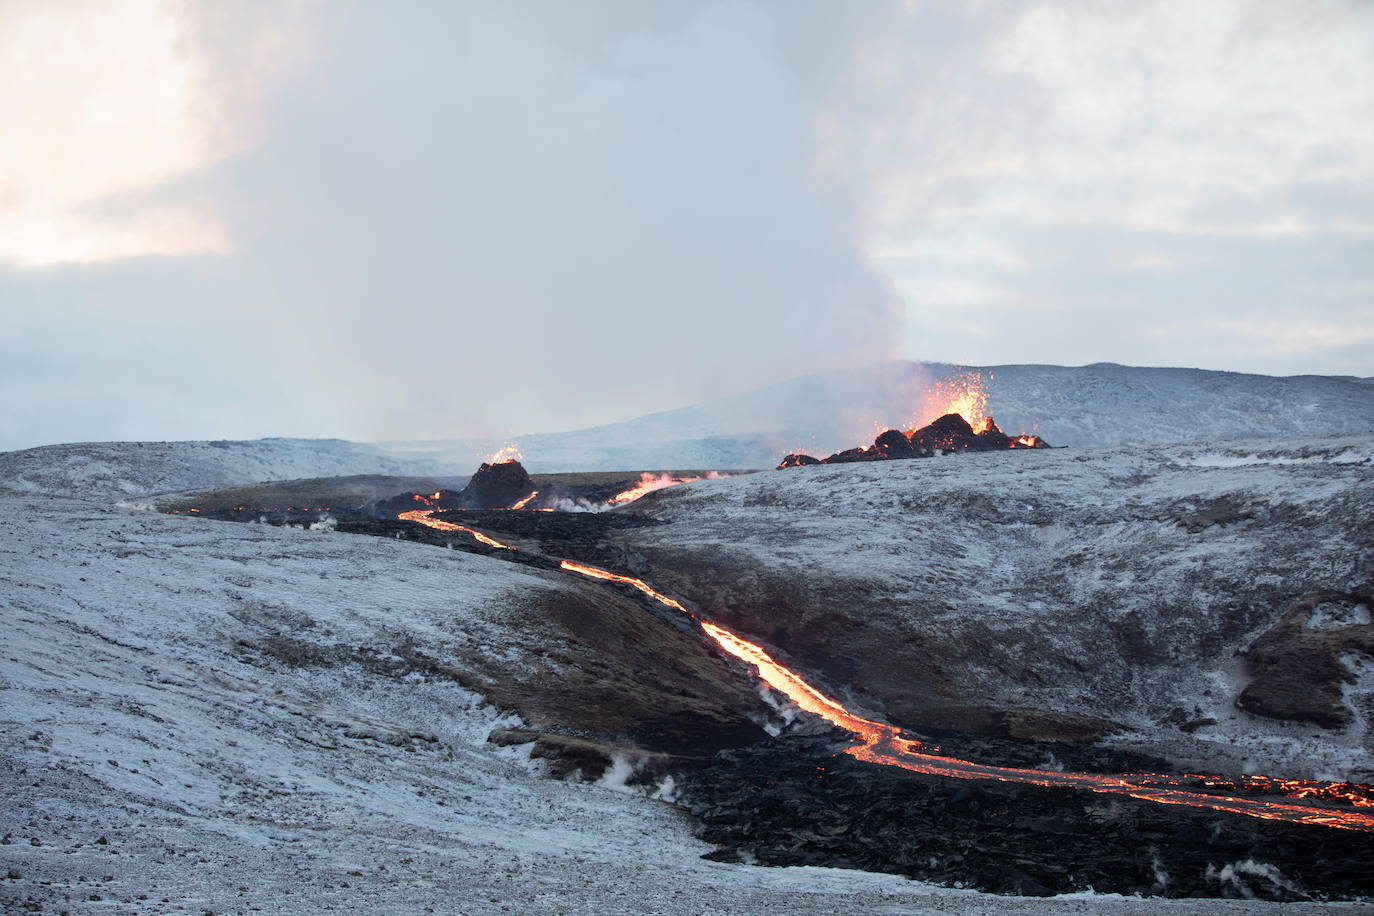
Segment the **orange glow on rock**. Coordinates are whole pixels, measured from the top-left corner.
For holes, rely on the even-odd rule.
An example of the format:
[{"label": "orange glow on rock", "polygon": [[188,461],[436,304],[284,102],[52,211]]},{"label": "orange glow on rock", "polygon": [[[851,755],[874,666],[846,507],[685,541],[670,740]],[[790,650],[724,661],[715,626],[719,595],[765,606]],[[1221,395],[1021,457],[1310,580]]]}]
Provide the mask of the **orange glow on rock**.
[{"label": "orange glow on rock", "polygon": [[518,446],[514,444],[509,444],[499,449],[493,453],[486,459],[485,463],[490,465],[501,464],[523,460],[523,455]]},{"label": "orange glow on rock", "polygon": [[518,501],[509,508],[512,510],[519,510],[523,509],[533,500],[539,495],[540,490],[535,490],[529,494],[529,495]]},{"label": "orange glow on rock", "polygon": [[430,517],[433,510],[410,510],[401,513],[396,517],[402,520],[415,522],[437,530],[465,532],[481,543],[494,548],[509,550],[516,550],[513,546],[499,541],[471,528]]},{"label": "orange glow on rock", "polygon": [[702,479],[696,476],[682,477],[673,477],[667,474],[655,475],[643,473],[636,485],[613,496],[607,501],[607,505],[616,506],[631,502],[651,492],[671,486]]}]

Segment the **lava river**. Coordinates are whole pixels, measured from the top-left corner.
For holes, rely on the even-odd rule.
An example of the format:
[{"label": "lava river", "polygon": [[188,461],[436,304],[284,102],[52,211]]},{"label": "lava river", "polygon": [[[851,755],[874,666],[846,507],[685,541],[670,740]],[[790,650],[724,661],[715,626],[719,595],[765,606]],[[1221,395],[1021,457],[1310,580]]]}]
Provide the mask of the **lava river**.
[{"label": "lava river", "polygon": [[[904,737],[895,726],[858,716],[777,661],[761,647],[693,613],[679,601],[654,589],[642,580],[564,559],[561,568],[590,578],[629,585],[663,605],[692,617],[726,653],[754,667],[765,684],[788,697],[797,706],[854,735],[857,743],[845,751],[859,760],[937,776],[968,780],[999,781],[1087,790],[1098,793],[1122,795],[1157,803],[1210,809],[1266,819],[1358,830],[1374,830],[1374,813],[1338,808],[1316,807],[1246,797],[1190,791],[1179,787],[1193,781],[1215,788],[1245,787],[1254,791],[1299,797],[1338,798],[1360,807],[1374,806],[1366,787],[1344,784],[1248,777],[1148,774],[1095,774],[993,766],[922,752],[922,742]],[[516,548],[467,527],[432,518],[428,510],[404,512],[398,517],[441,530],[465,532],[488,546],[511,551]]]}]

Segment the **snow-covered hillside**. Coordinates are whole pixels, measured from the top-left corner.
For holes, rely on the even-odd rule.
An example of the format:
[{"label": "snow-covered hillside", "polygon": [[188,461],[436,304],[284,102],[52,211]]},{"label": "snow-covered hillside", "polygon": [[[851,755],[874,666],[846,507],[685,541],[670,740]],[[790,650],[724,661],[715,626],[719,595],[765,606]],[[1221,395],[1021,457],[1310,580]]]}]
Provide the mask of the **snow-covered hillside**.
[{"label": "snow-covered hillside", "polygon": [[368,474],[405,475],[413,464],[386,454],[371,446],[342,440],[272,439],[241,441],[113,442],[64,444],[0,453],[0,487],[19,491],[91,498],[117,498],[276,480]]},{"label": "snow-covered hillside", "polygon": [[1212,900],[1195,902],[1081,896],[1050,900],[1018,900],[922,886],[895,877],[824,869],[765,869],[705,862],[683,816],[669,805],[609,788],[544,779],[520,748],[500,749],[484,742],[490,728],[511,722],[451,679],[363,664],[366,653],[312,660],[258,651],[271,640],[298,638],[380,649],[409,642],[439,653],[477,642],[514,665],[539,662],[540,650],[518,631],[531,592],[561,589],[559,575],[447,550],[385,539],[165,516],[55,498],[0,493],[0,570],[7,644],[0,656],[0,776],[5,802],[0,818],[0,902],[6,912],[165,913],[435,912],[473,914],[732,913],[1325,913],[1326,907]]},{"label": "snow-covered hillside", "polygon": [[65,495],[132,496],[278,480],[366,474],[455,476],[470,474],[494,450],[517,441],[531,473],[674,468],[768,468],[792,450],[822,455],[871,441],[876,431],[930,419],[928,392],[949,378],[979,371],[988,382],[988,410],[1008,432],[1035,431],[1055,445],[1074,447],[1229,440],[1262,436],[1285,437],[1374,431],[1374,384],[1359,379],[1311,376],[1281,378],[1187,369],[1136,368],[1103,364],[1077,368],[1025,365],[978,368],[926,363],[898,363],[800,378],[754,392],[599,427],[556,433],[532,433],[510,437],[364,444],[338,440],[267,439],[247,441],[79,443],[0,453],[0,488]]},{"label": "snow-covered hillside", "polygon": [[[1128,367],[1109,364],[1075,367],[1028,365],[965,367],[928,363],[898,363],[799,378],[753,392],[605,426],[561,433],[517,436],[532,472],[663,467],[761,468],[774,466],[784,453],[801,450],[821,455],[871,441],[876,430],[929,420],[927,392],[949,377],[978,372],[987,380],[988,410],[1008,432],[1035,431],[1055,445],[1078,447],[1206,441],[1269,436],[1282,437],[1374,431],[1374,387],[1368,380],[1315,376],[1284,378],[1190,369]],[[426,473],[455,473],[453,466],[466,467],[501,443],[495,440],[384,444],[388,454],[420,462]]]},{"label": "snow-covered hillside", "polygon": [[1122,724],[1120,739],[1211,770],[1370,781],[1374,774],[1374,666],[1355,649],[1369,644],[1368,607],[1348,607],[1309,658],[1313,681],[1298,691],[1319,691],[1317,671],[1348,669],[1349,682],[1328,684],[1350,716],[1342,728],[1282,722],[1240,711],[1235,703],[1252,678],[1238,654],[1269,629],[1307,592],[1368,587],[1374,580],[1374,435],[1100,450],[1035,450],[791,469],[687,484],[646,495],[633,509],[671,523],[616,533],[629,562],[650,571],[658,586],[695,599],[708,617],[786,652],[800,666],[901,724],[979,730],[1022,738]]}]

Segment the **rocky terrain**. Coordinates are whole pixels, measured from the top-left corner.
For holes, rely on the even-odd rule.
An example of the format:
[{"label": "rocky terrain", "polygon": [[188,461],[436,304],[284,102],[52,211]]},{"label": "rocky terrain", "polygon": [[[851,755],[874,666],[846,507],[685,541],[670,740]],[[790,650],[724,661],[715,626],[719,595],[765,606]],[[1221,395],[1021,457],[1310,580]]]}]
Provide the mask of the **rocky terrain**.
[{"label": "rocky terrain", "polygon": [[[922,731],[953,755],[1043,769],[1186,768],[1370,781],[1369,579],[1374,549],[1374,435],[1086,452],[1039,449],[767,472],[669,487],[609,514],[450,510],[441,516],[509,540],[518,553],[369,512],[320,514],[276,528],[0,489],[0,570],[9,640],[0,660],[5,821],[0,827],[0,902],[40,912],[267,911],[604,912],[608,894],[628,910],[652,912],[1268,912],[1260,901],[1139,901],[1100,893],[1035,900],[985,896],[956,886],[1031,895],[1079,890],[1295,899],[1282,912],[1336,909],[1308,897],[1365,892],[1350,870],[1364,837],[1327,828],[1273,828],[1247,817],[1225,819],[1044,789],[952,783],[836,758],[832,738],[770,740],[793,716],[680,614],[666,613],[633,589],[575,579],[557,568],[560,555],[643,576],[771,650],[855,709]],[[287,487],[300,496],[355,486],[324,480]],[[933,884],[825,867],[818,863],[893,872]]]},{"label": "rocky terrain", "polygon": [[[969,886],[1005,894],[1051,895],[1091,889],[1150,897],[1240,897],[1292,901],[1327,895],[1368,896],[1374,889],[1369,863],[1374,854],[1374,835],[1244,817],[1218,818],[1216,812],[1009,782],[963,782],[934,778],[891,767],[873,768],[837,752],[844,744],[827,737],[788,737],[720,753],[711,768],[693,772],[686,778],[682,797],[689,810],[704,823],[701,837],[722,847],[712,858],[776,865],[839,865]],[[1103,763],[1125,771],[1136,761],[1104,755]]]},{"label": "rocky terrain", "polygon": [[[661,490],[638,501],[633,510],[668,524],[620,531],[599,558],[694,599],[708,617],[770,647],[854,705],[911,728],[955,728],[1026,739],[1109,740],[1212,770],[1374,782],[1374,683],[1368,676],[1369,608],[1360,604],[1374,570],[1374,436],[1345,436],[1311,440],[1083,451],[1042,449],[919,460],[795,468]],[[1282,654],[1291,692],[1308,697],[1306,709],[1278,704],[1272,660]],[[1308,622],[1318,592],[1339,592],[1347,604],[1314,630]]]},{"label": "rocky terrain", "polygon": [[[558,623],[545,618],[537,596],[553,590],[571,602],[588,599],[575,580],[434,545],[312,529],[233,524],[30,495],[0,494],[0,575],[8,639],[0,660],[0,774],[6,799],[0,824],[0,904],[6,912],[81,913],[417,912],[599,914],[614,909],[667,914],[926,913],[1126,914],[1331,912],[1329,904],[1276,907],[1256,901],[1167,901],[1085,893],[1043,900],[997,897],[858,871],[824,868],[757,868],[702,859],[716,847],[692,837],[692,823],[679,808],[645,796],[667,784],[626,791],[623,771],[603,774],[600,785],[552,778],[534,743],[493,743],[487,736],[541,730],[463,684],[453,673],[473,649],[559,691],[563,677],[531,637],[560,639]],[[575,715],[580,699],[553,705],[558,717]],[[447,659],[452,669],[415,662],[422,655]]]}]

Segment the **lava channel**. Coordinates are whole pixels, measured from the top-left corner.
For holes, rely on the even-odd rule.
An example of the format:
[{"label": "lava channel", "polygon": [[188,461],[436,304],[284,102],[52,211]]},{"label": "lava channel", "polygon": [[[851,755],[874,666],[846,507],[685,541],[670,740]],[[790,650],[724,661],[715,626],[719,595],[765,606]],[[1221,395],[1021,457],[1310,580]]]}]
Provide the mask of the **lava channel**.
[{"label": "lava channel", "polygon": [[[560,568],[591,578],[629,585],[661,604],[692,617],[723,651],[755,668],[761,680],[790,699],[795,705],[854,735],[858,742],[844,751],[859,760],[930,775],[967,780],[1011,782],[1127,796],[1155,803],[1203,808],[1265,819],[1357,830],[1374,830],[1374,813],[1273,802],[1259,799],[1209,794],[1158,784],[1165,779],[1209,779],[1230,785],[1235,781],[1224,777],[1170,777],[1157,774],[1095,774],[993,766],[921,752],[922,742],[904,737],[896,727],[859,716],[808,683],[805,679],[771,657],[765,649],[688,610],[681,602],[654,589],[644,581],[573,561],[561,560]],[[443,530],[461,530],[493,548],[516,549],[469,528],[431,518],[426,510],[401,513],[400,518]],[[1272,780],[1286,794],[1303,795],[1320,786],[1330,792],[1331,783],[1309,783],[1299,780]],[[1365,801],[1353,791],[1348,798]]]}]

